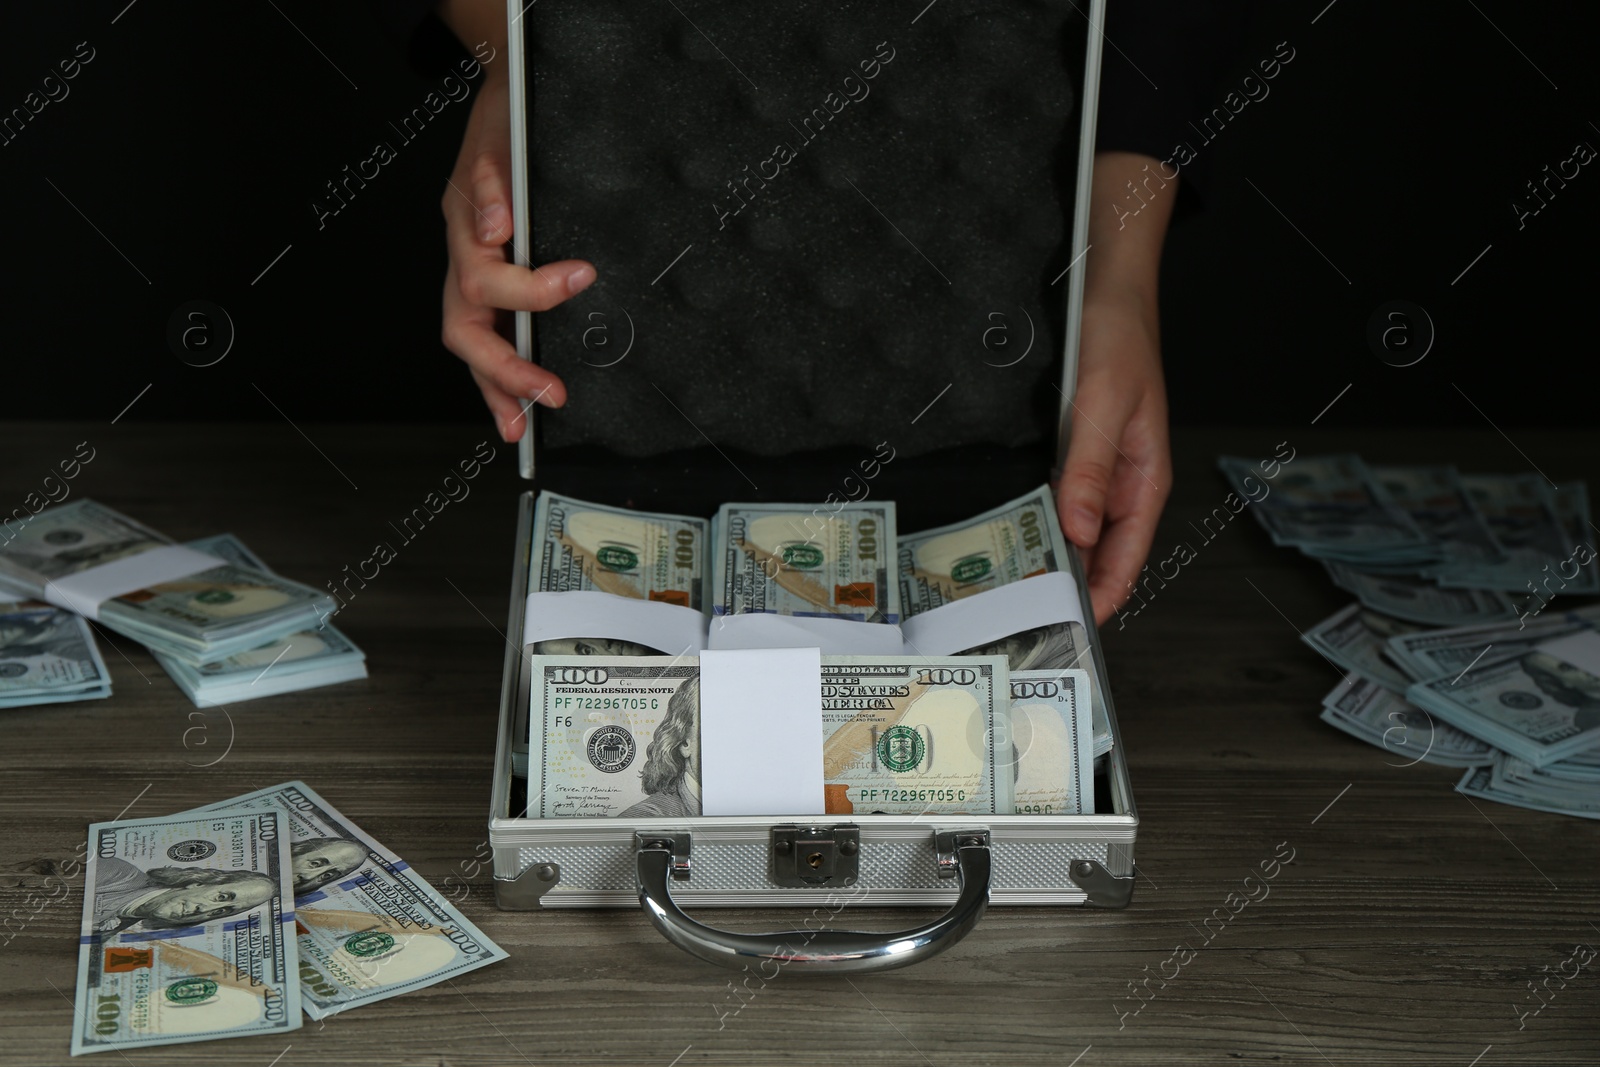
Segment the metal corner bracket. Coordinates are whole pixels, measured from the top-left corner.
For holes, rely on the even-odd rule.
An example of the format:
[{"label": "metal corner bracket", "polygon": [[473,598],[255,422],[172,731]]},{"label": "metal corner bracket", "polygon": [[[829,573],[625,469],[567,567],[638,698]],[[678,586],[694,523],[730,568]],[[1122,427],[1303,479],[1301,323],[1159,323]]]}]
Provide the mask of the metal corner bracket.
[{"label": "metal corner bracket", "polygon": [[522,870],[516,877],[507,879],[496,877],[494,883],[496,905],[503,910],[531,910],[542,905],[542,896],[559,883],[561,875],[560,865],[555,863],[535,863]]},{"label": "metal corner bracket", "polygon": [[1086,894],[1086,904],[1091,907],[1108,908],[1124,908],[1131,900],[1135,880],[1132,874],[1126,877],[1115,876],[1100,863],[1094,860],[1080,859],[1071,862],[1068,871],[1071,881]]}]

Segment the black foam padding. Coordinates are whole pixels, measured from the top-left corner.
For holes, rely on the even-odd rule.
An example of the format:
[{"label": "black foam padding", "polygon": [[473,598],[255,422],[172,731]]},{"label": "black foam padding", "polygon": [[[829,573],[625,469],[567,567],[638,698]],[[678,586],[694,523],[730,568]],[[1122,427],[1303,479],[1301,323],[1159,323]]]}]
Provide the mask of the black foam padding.
[{"label": "black foam padding", "polygon": [[917,15],[922,3],[687,0],[542,0],[525,11],[531,72],[532,257],[536,263],[577,257],[595,262],[600,279],[589,291],[535,318],[536,359],[565,378],[572,397],[566,410],[540,413],[542,442],[551,448],[597,442],[630,456],[713,444],[765,455],[887,441],[904,456],[973,441],[1014,446],[1053,435],[1060,364],[1076,153],[1084,21],[1067,0],[939,0]]}]

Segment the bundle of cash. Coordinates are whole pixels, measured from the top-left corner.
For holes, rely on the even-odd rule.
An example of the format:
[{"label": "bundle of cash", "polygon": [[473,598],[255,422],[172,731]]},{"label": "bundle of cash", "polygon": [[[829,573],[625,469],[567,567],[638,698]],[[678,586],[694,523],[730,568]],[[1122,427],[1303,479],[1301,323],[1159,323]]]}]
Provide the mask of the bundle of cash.
[{"label": "bundle of cash", "polygon": [[[314,589],[249,567],[223,563],[196,573],[114,595],[98,605],[98,620],[107,628],[193,666],[257,647],[278,638],[316,626],[334,608],[330,597]],[[42,510],[13,539],[0,547],[0,587],[29,597],[50,600],[59,582],[170,544],[169,539],[112,510],[87,499]]]},{"label": "bundle of cash", "polygon": [[1276,544],[1293,546],[1316,558],[1354,563],[1428,563],[1437,558],[1437,548],[1411,517],[1392,499],[1358,455],[1301,456],[1280,468],[1269,493],[1257,497],[1249,482],[1258,478],[1258,465],[1250,460],[1225,455],[1219,461],[1223,474],[1240,494],[1254,501],[1255,514]]},{"label": "bundle of cash", "polygon": [[[249,650],[196,666],[156,650],[154,657],[197,707],[212,707],[289,692],[299,691],[367,677],[364,653],[331,624],[324,623],[319,627],[302,630]],[[270,574],[274,573],[232,533],[189,541],[188,546],[244,567]]]},{"label": "bundle of cash", "polygon": [[1323,698],[1322,720],[1360,739],[1389,751],[1406,763],[1422,761],[1453,767],[1480,766],[1490,759],[1494,750],[1487,744],[1432,717],[1383,686],[1352,672]]},{"label": "bundle of cash", "polygon": [[1350,674],[1324,698],[1323,720],[1410,763],[1420,761],[1473,768],[1456,786],[1463,794],[1550,812],[1600,818],[1600,606],[1546,613],[1533,620],[1425,630],[1352,604],[1307,632],[1305,640]]},{"label": "bundle of cash", "polygon": [[1257,517],[1277,544],[1292,545],[1323,562],[1334,583],[1354,595],[1370,610],[1428,627],[1518,620],[1540,611],[1556,595],[1600,594],[1600,552],[1596,551],[1586,486],[1580,482],[1552,484],[1539,474],[1460,474],[1451,466],[1367,466],[1355,455],[1300,457],[1282,465],[1271,488],[1265,488],[1250,461],[1224,456],[1219,461],[1223,474],[1238,492],[1250,496]]},{"label": "bundle of cash", "polygon": [[292,1031],[302,1025],[302,1012],[316,1019],[452,978],[507,956],[410,867],[302,783],[288,782],[195,811],[165,817],[91,825],[72,1054]]},{"label": "bundle of cash", "polygon": [[86,619],[69,612],[38,601],[0,602],[0,708],[104,698],[111,695],[111,680]]},{"label": "bundle of cash", "polygon": [[[899,537],[900,603],[907,619],[960,599],[1041,574],[1069,570],[1066,541],[1061,531],[1053,495],[1046,485],[964,522]],[[1113,745],[1101,687],[1083,624],[1069,621],[1024,630],[997,641],[963,650],[962,655],[1004,655],[1012,672],[1075,668],[1090,672],[1095,756],[1105,755]]]},{"label": "bundle of cash", "polygon": [[[1087,705],[1088,676],[1082,671],[1023,672],[1013,681],[1002,657],[824,656],[821,661],[823,757],[821,772],[828,813],[1053,814],[1093,811],[1092,737]],[[530,701],[528,817],[685,817],[700,814],[700,666],[694,657],[534,657]]]},{"label": "bundle of cash", "polygon": [[712,614],[720,616],[754,613],[843,619],[860,622],[897,623],[901,617],[900,586],[893,569],[896,556],[896,519],[894,503],[848,502],[811,508],[797,504],[723,504],[712,521],[713,569]]}]

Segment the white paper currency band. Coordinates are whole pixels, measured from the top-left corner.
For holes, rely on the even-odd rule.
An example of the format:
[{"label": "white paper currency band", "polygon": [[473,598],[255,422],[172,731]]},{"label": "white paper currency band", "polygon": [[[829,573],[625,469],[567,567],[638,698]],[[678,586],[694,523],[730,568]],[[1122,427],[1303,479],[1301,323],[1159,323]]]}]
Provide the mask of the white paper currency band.
[{"label": "white paper currency band", "polygon": [[819,650],[815,646],[803,648],[708,650],[699,656],[701,704],[701,757],[699,766],[703,815],[711,816],[770,815],[820,815],[824,813],[823,764],[824,735],[821,702],[821,662]]},{"label": "white paper currency band", "polygon": [[594,590],[533,592],[527,595],[523,638],[524,644],[547,640],[581,638],[623,640],[645,645],[670,655],[698,652],[706,643],[706,618],[699,611],[669,603],[628,598]]},{"label": "white paper currency band", "polygon": [[1574,633],[1536,645],[1534,650],[1551,655],[1570,665],[1600,678],[1600,632],[1586,630]]},{"label": "white paper currency band", "polygon": [[1030,629],[1067,621],[1084,622],[1077,584],[1068,572],[1049,572],[957,600],[908,619],[901,624],[908,654],[931,656],[950,655]]},{"label": "white paper currency band", "polygon": [[111,598],[156,584],[172,581],[227,564],[226,560],[183,546],[173,545],[153,549],[76,573],[48,583],[43,592],[47,601],[92,619],[98,619],[100,606]]},{"label": "white paper currency band", "polygon": [[707,647],[714,649],[742,649],[819,647],[825,655],[899,655],[905,651],[900,627],[892,624],[859,622],[851,620],[754,613],[712,617]]}]

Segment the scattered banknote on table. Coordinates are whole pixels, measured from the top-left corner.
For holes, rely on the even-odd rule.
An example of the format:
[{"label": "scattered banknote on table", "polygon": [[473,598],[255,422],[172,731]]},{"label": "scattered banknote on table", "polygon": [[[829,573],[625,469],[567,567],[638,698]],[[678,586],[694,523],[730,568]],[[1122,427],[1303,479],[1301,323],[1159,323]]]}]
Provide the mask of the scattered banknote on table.
[{"label": "scattered banknote on table", "polygon": [[[1600,594],[1600,560],[1584,482],[1551,483],[1540,474],[1463,474],[1448,466],[1366,466],[1357,455],[1302,456],[1282,465],[1270,492],[1251,495],[1255,515],[1277,544],[1291,545],[1324,562],[1333,581],[1372,610],[1431,627],[1518,619],[1541,612],[1553,597]],[[1225,455],[1218,461],[1225,478],[1243,494],[1258,465]]]},{"label": "scattered banknote on table", "polygon": [[1276,544],[1293,546],[1316,558],[1355,563],[1431,562],[1437,558],[1437,548],[1427,535],[1389,495],[1358,455],[1345,454],[1322,456],[1300,456],[1281,466],[1267,494],[1252,492],[1249,481],[1259,479],[1258,465],[1254,460],[1225,456],[1218,460],[1223,474],[1239,494],[1253,501],[1252,510]]},{"label": "scattered banknote on table", "polygon": [[897,623],[901,617],[900,586],[896,573],[896,516],[893,502],[850,502],[811,508],[796,504],[723,504],[712,521],[712,614],[720,616],[754,613],[832,618],[863,622]]},{"label": "scattered banknote on table", "polygon": [[111,680],[86,619],[70,612],[38,601],[0,602],[0,709],[42,704],[106,698],[111,695]]},{"label": "scattered banknote on table", "polygon": [[[529,592],[599,591],[632,599],[670,603],[705,613],[709,608],[705,601],[709,523],[703,518],[629,510],[584,502],[545,490],[536,502],[530,561]],[[675,650],[657,650],[632,642],[586,636],[536,642],[533,652],[546,655],[657,655]]]},{"label": "scattered banknote on table", "polygon": [[[195,667],[318,625],[334,608],[328,594],[254,568],[225,562],[194,574],[116,595],[98,605],[101,625]],[[34,516],[15,538],[0,547],[0,588],[48,601],[58,582],[172,543],[168,539],[109,508],[87,499],[47,508]]]},{"label": "scattered banknote on table", "polygon": [[[822,658],[823,783],[828,813],[1012,813],[1016,759],[1012,756],[1007,720],[1012,699],[1007,667],[1002,657],[826,657]],[[530,715],[528,818],[685,816],[699,814],[700,714],[699,660],[692,657],[534,657]]]},{"label": "scattered banknote on table", "polygon": [[435,984],[508,956],[402,860],[360,829],[303,783],[290,781],[203,808],[160,818],[91,825],[72,1054],[298,1029],[302,1012],[315,1019]]},{"label": "scattered banknote on table", "polygon": [[[367,677],[364,653],[330,623],[284,636],[261,646],[196,666],[158,651],[152,653],[173,680],[198,707],[214,707],[262,697],[320,687]],[[188,542],[188,546],[237,564],[271,574],[271,570],[235,536],[224,534]]]},{"label": "scattered banknote on table", "polygon": [[[1463,474],[1448,466],[1370,466],[1353,456],[1300,457],[1282,464],[1270,494],[1252,495],[1257,517],[1276,543],[1294,546],[1322,562],[1333,582],[1359,600],[1307,630],[1302,639],[1348,675],[1324,700],[1323,721],[1402,758],[1471,768],[1456,787],[1466,795],[1553,812],[1600,818],[1600,603],[1553,605],[1555,599],[1600,594],[1600,561],[1585,483],[1551,483],[1541,474]],[[1257,466],[1246,460],[1221,457],[1223,475],[1243,493]]]},{"label": "scattered banknote on table", "polygon": [[290,1031],[300,1027],[300,963],[293,934],[294,912],[290,843],[284,816],[275,810],[191,815],[91,825],[75,1001],[72,1054]]},{"label": "scattered banknote on table", "polygon": [[313,1020],[434,984],[503,959],[508,956],[403,860],[361,830],[305,784],[292,780],[194,812],[230,815],[258,811],[280,812],[290,844],[302,1008]]},{"label": "scattered banknote on table", "polygon": [[[899,537],[900,606],[908,619],[965,597],[1042,574],[1069,570],[1066,541],[1061,531],[1053,495],[1046,485],[967,521]],[[1004,655],[1012,671],[1075,668],[1090,671],[1096,757],[1106,754],[1113,744],[1100,681],[1083,624],[1070,621],[1024,630],[995,642],[964,650],[963,655]]]},{"label": "scattered banknote on table", "polygon": [[1494,749],[1486,743],[1434,718],[1390,690],[1352,672],[1323,698],[1323,721],[1394,754],[1405,763],[1423,761],[1451,767],[1469,767],[1483,765],[1493,756]]}]

